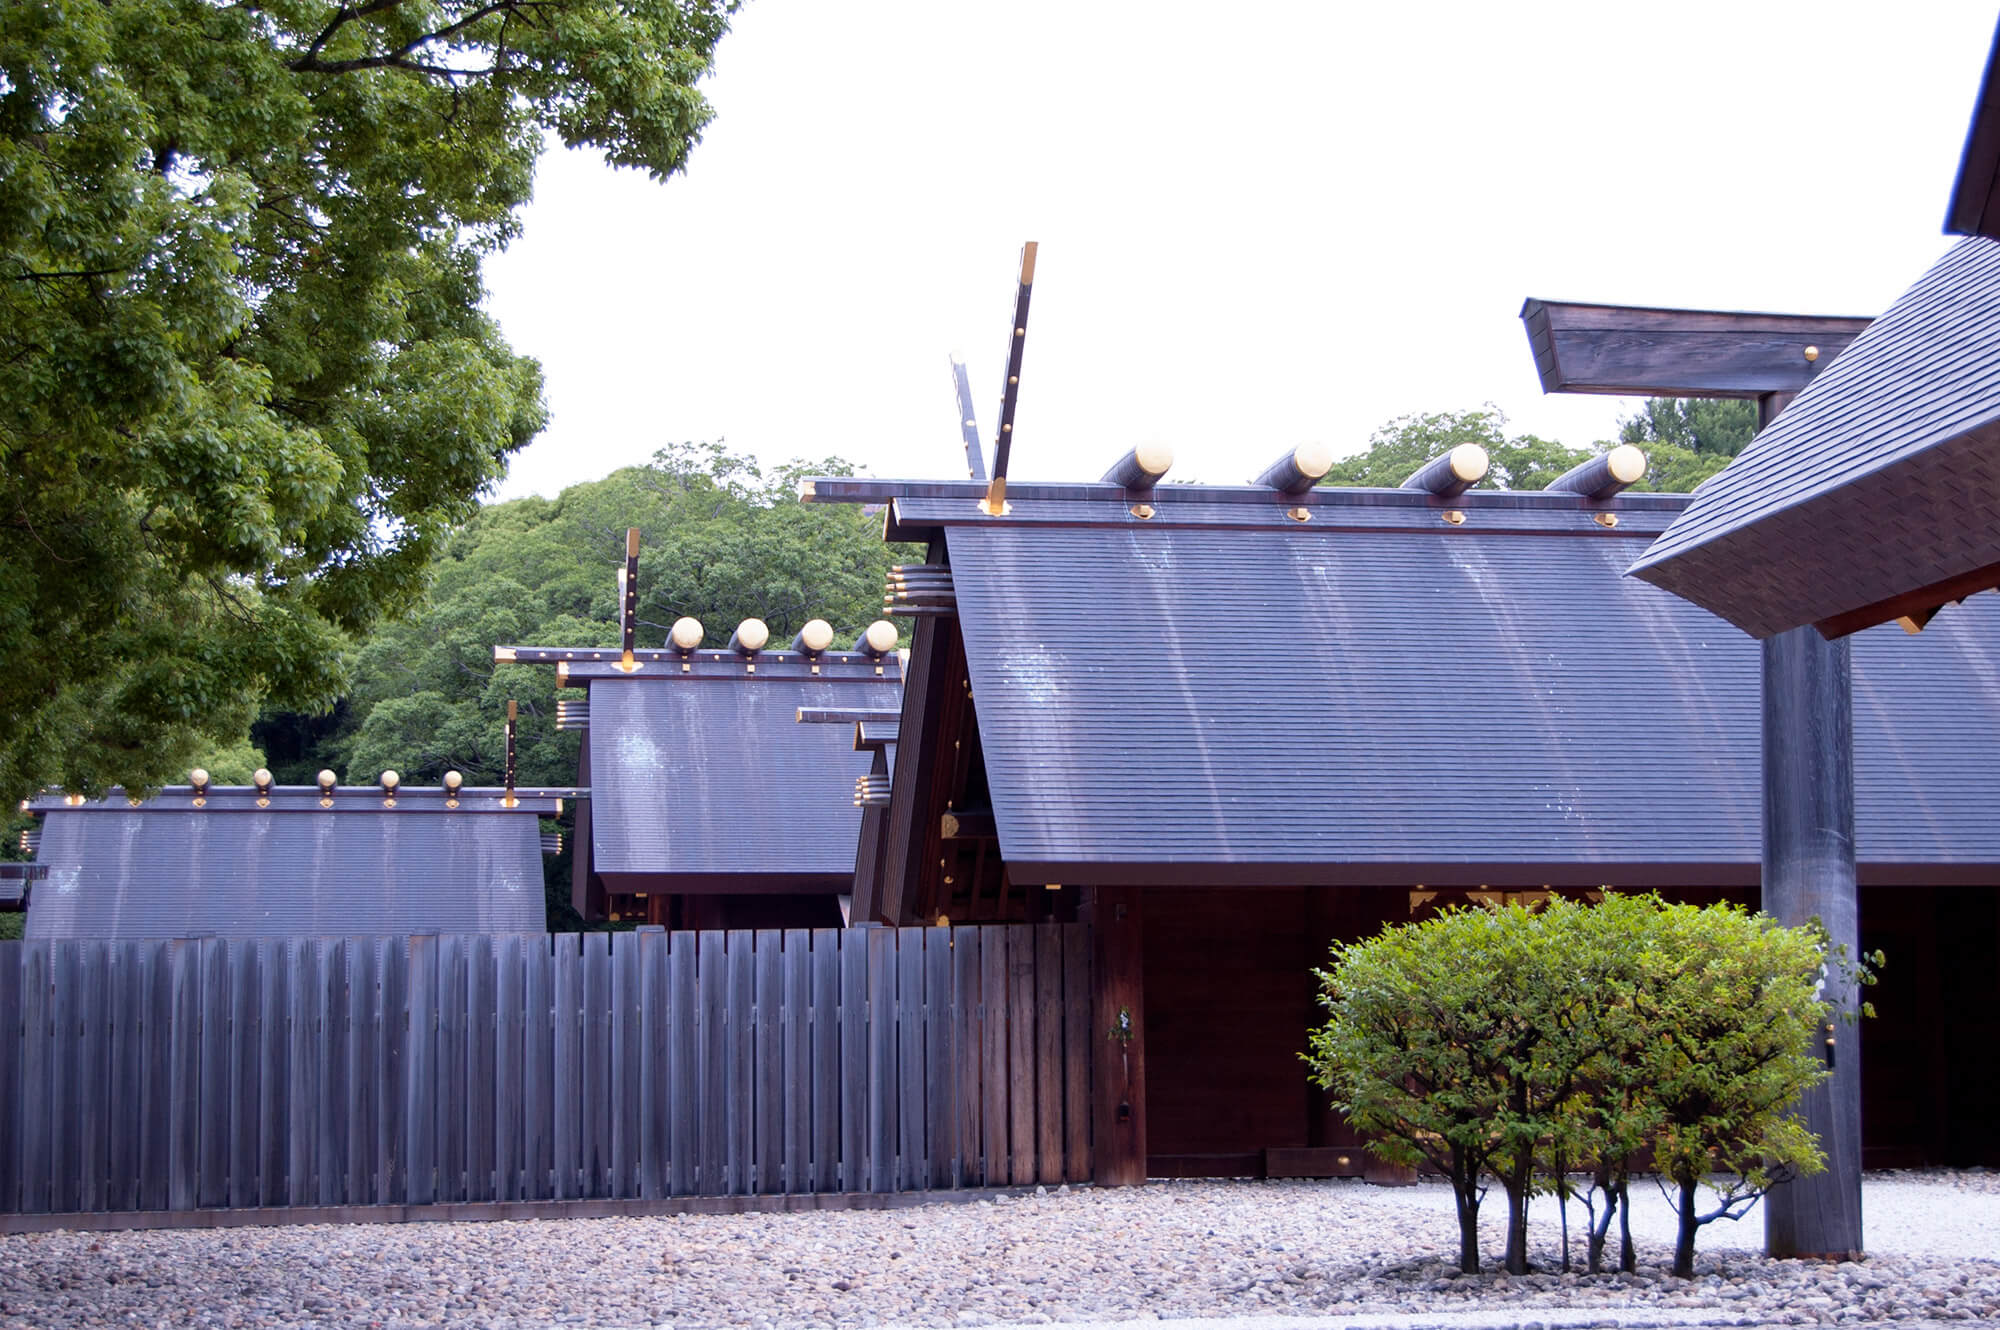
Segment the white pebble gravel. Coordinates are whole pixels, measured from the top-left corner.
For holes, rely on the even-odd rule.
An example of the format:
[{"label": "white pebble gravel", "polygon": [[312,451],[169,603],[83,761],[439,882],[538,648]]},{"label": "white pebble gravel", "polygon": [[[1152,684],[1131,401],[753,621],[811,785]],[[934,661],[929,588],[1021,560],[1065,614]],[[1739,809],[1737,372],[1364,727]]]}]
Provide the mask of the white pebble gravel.
[{"label": "white pebble gravel", "polygon": [[[1542,1330],[1586,1326],[2000,1324],[2000,1174],[1870,1174],[1864,1198],[1871,1258],[1859,1263],[1776,1262],[1761,1257],[1762,1216],[1704,1229],[1693,1281],[1667,1276],[1672,1216],[1648,1184],[1634,1218],[1642,1269],[1635,1275],[1458,1276],[1449,1191],[1437,1184],[1385,1189],[1358,1182],[1170,1183],[1108,1191],[1086,1189],[898,1210],[488,1223],[373,1225],[18,1235],[0,1238],[0,1327],[134,1326],[471,1327],[618,1326],[969,1326],[1234,1317],[1244,1326],[1458,1327]],[[1544,1200],[1534,1211],[1535,1265],[1551,1272],[1559,1259],[1555,1207]],[[1500,1255],[1502,1197],[1487,1199],[1484,1241],[1489,1270]]]}]

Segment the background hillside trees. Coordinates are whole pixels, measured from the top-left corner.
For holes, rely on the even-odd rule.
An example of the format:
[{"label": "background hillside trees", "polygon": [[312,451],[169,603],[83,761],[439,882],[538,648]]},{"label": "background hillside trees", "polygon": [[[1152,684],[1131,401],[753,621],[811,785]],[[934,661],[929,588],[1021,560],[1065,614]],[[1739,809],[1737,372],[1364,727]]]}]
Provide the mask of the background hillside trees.
[{"label": "background hillside trees", "polygon": [[662,177],[680,169],[711,112],[696,88],[727,25],[727,0],[374,0],[366,5],[15,0],[0,8],[0,636],[10,667],[0,678],[0,796],[11,801],[49,783],[84,791],[156,784],[185,769],[209,742],[236,742],[262,699],[298,709],[326,706],[342,691],[345,642],[416,602],[433,556],[543,419],[538,366],[514,354],[481,308],[481,261],[513,235],[545,133]]}]

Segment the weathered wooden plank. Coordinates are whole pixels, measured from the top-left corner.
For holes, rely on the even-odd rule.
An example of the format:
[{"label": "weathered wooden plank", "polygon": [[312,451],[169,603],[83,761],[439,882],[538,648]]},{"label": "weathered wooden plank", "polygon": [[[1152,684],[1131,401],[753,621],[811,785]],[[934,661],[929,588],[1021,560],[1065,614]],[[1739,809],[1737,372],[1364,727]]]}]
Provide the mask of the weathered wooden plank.
[{"label": "weathered wooden plank", "polygon": [[612,1109],[611,1098],[611,936],[606,932],[583,934],[582,973],[583,1042],[582,1047],[579,1159],[581,1196],[595,1198],[610,1196]]},{"label": "weathered wooden plank", "polygon": [[810,1190],[821,1193],[839,1191],[841,1184],[840,1162],[841,1158],[840,954],[842,937],[852,935],[831,928],[811,931],[811,980],[810,1059],[811,1133]]},{"label": "weathered wooden plank", "polygon": [[611,953],[611,1045],[610,1084],[612,1115],[610,1149],[610,1196],[627,1198],[639,1195],[637,1177],[641,1130],[639,1085],[643,1055],[638,935],[629,933],[617,937]]},{"label": "weathered wooden plank", "polygon": [[[170,1132],[173,1116],[171,1101],[171,1060],[173,1023],[173,1000],[168,955],[172,944],[163,940],[149,943],[142,971],[143,981],[136,996],[138,1063],[134,1095],[137,1120],[133,1209],[163,1209],[167,1207]],[[6,980],[0,976],[0,994],[4,994]],[[5,1148],[0,1146],[0,1160],[4,1160]]]},{"label": "weathered wooden plank", "polygon": [[109,1002],[106,943],[98,938],[77,943],[77,1054],[75,1088],[77,1121],[76,1156],[76,1208],[84,1212],[106,1209],[110,1132],[108,1102],[111,1073],[111,1010]]},{"label": "weathered wooden plank", "polygon": [[321,961],[325,953],[324,939],[296,938],[288,940],[289,982],[284,995],[287,1015],[287,1054],[284,1188],[282,1204],[301,1206],[319,1203],[320,1123],[325,1107],[321,1089],[327,1057],[321,1014],[326,996]]},{"label": "weathered wooden plank", "polygon": [[[482,934],[467,939],[466,974],[467,1049],[463,1113],[465,1197],[470,1201],[497,1200],[496,1164],[497,1142],[496,1084],[498,1016],[496,1006],[500,961],[494,936]],[[502,1097],[510,1099],[517,1093],[518,1083],[509,1081]]]},{"label": "weathered wooden plank", "polygon": [[230,968],[227,942],[218,938],[202,938],[199,944],[199,980],[201,1015],[197,1044],[200,1053],[199,1126],[200,1152],[197,1204],[206,1207],[229,1205],[231,1088]]},{"label": "weathered wooden plank", "polygon": [[155,960],[162,944],[155,940],[126,942],[108,953],[107,975],[111,1049],[107,1090],[108,1133],[106,1210],[127,1211],[139,1208],[139,1152],[145,1121],[142,1115],[142,1085],[145,1048],[143,1026]]},{"label": "weathered wooden plank", "polygon": [[1093,998],[1090,971],[1090,940],[1087,925],[1075,924],[1063,928],[1064,1080],[1066,1138],[1065,1143],[1065,1180],[1079,1182],[1092,1178],[1091,1137],[1091,1071],[1093,1059],[1091,1020]]},{"label": "weathered wooden plank", "polygon": [[523,1037],[526,997],[523,984],[524,938],[512,934],[501,937],[496,947],[494,984],[492,988],[495,1025],[492,1082],[487,1091],[492,1103],[494,1199],[510,1202],[522,1198],[522,1108],[530,1085],[523,1071]]},{"label": "weathered wooden plank", "polygon": [[554,1078],[556,1065],[553,993],[556,949],[568,943],[561,935],[524,945],[522,978],[523,998],[521,1132],[522,1199],[554,1199],[557,1195],[554,1178]]},{"label": "weathered wooden plank", "polygon": [[438,1012],[442,987],[440,938],[435,934],[416,935],[409,938],[407,993],[408,1028],[403,1064],[403,1115],[407,1145],[407,1170],[403,1204],[429,1204],[436,1201],[438,1192],[437,1111],[438,1069]]},{"label": "weathered wooden plank", "polygon": [[870,1107],[869,1126],[869,1190],[884,1192],[895,1189],[898,1139],[898,1099],[896,1079],[896,945],[899,929],[885,928],[866,932],[869,970],[867,992]]},{"label": "weathered wooden plank", "polygon": [[260,1105],[260,968],[256,940],[238,937],[227,941],[228,1024],[227,1139],[227,1196],[230,1207],[241,1208],[257,1204],[258,1134]]},{"label": "weathered wooden plank", "polygon": [[1033,1183],[1038,1176],[1034,1086],[1036,1041],[1035,938],[1032,927],[1021,926],[1010,930],[1007,994],[1009,1008],[1008,1063],[1010,1117],[1009,1144],[1011,1159],[1011,1179],[1016,1186]]},{"label": "weathered wooden plank", "polygon": [[924,1050],[923,1080],[927,1098],[924,1135],[926,1148],[927,1172],[922,1184],[934,1189],[952,1187],[957,1130],[952,971],[952,934],[948,928],[924,929],[924,983],[922,1019]]},{"label": "weathered wooden plank", "polygon": [[275,1206],[287,1204],[288,1057],[289,1045],[287,994],[290,984],[290,949],[285,938],[258,939],[257,1040],[258,1087],[256,1141],[257,1180],[254,1192],[258,1205]]},{"label": "weathered wooden plank", "polygon": [[670,1046],[669,960],[670,940],[666,931],[647,931],[637,935],[640,996],[640,1062],[637,1070],[640,1125],[638,1148],[638,1195],[645,1199],[659,1199],[668,1195],[668,1161],[671,1149]]},{"label": "weathered wooden plank", "polygon": [[838,954],[841,980],[839,1013],[840,1057],[841,1189],[856,1192],[868,1190],[870,1101],[867,1012],[869,952],[867,937],[875,930],[859,930],[842,935]]},{"label": "weathered wooden plank", "polygon": [[699,1002],[696,1028],[701,1043],[696,1120],[699,1139],[696,1192],[705,1195],[721,1195],[727,1191],[726,1070],[727,1035],[726,1018],[727,978],[724,934],[706,930],[698,935],[696,968]]},{"label": "weathered wooden plank", "polygon": [[0,1214],[19,1211],[20,1190],[22,1134],[21,1105],[23,1082],[21,1078],[22,1028],[22,943],[4,942],[0,944]]},{"label": "weathered wooden plank", "polygon": [[78,1007],[78,949],[83,944],[63,941],[51,943],[48,955],[48,1028],[52,1042],[48,1051],[48,1151],[39,1162],[48,1172],[48,1208],[58,1213],[76,1209],[76,1165],[78,1161],[78,1135],[76,1089],[78,1074],[78,1031],[83,1017]]},{"label": "weathered wooden plank", "polygon": [[1063,1182],[1065,1134],[1064,1120],[1065,1100],[1062,1083],[1064,1018],[1062,984],[1062,924],[1044,923],[1034,926],[1036,952],[1035,985],[1036,1024],[1035,1077],[1038,1181],[1049,1185]]},{"label": "weathered wooden plank", "polygon": [[697,933],[677,930],[669,935],[668,978],[668,1070],[665,1078],[668,1131],[667,1191],[672,1197],[696,1194],[701,1144],[698,1119],[700,1042],[698,1021],[700,1010],[697,981]]},{"label": "weathered wooden plank", "polygon": [[928,1184],[928,1167],[924,1135],[926,1126],[924,1040],[924,927],[896,929],[897,963],[896,995],[892,1005],[895,1011],[897,1052],[895,1072],[896,1097],[898,1102],[897,1127],[898,1164],[895,1176],[896,1190],[919,1190]]},{"label": "weathered wooden plank", "polygon": [[783,1117],[782,1186],[787,1193],[805,1193],[812,1190],[810,1174],[811,1146],[811,935],[807,929],[789,929],[782,934],[781,962],[783,970],[781,1001],[783,1035],[781,1100]]},{"label": "weathered wooden plank", "polygon": [[404,938],[378,938],[377,967],[380,975],[376,1083],[379,1087],[375,1111],[379,1202],[387,1204],[407,1203],[411,1194],[410,1170],[411,1146],[407,1109],[411,1072],[409,1051],[415,1022],[410,1000],[411,972],[411,943]]},{"label": "weathered wooden plank", "polygon": [[174,939],[167,944],[167,976],[170,1049],[163,1107],[169,1117],[164,1174],[166,1206],[172,1209],[193,1209],[199,1191],[201,1055],[201,944],[188,939]]},{"label": "weathered wooden plank", "polygon": [[754,1113],[753,1148],[754,1171],[745,1190],[754,1193],[776,1194],[783,1193],[784,1121],[784,1068],[783,997],[781,935],[777,930],[760,930],[754,933],[754,971],[753,1091]]},{"label": "weathered wooden plank", "polygon": [[380,980],[381,950],[376,940],[359,937],[345,939],[345,963],[348,975],[347,1003],[348,1051],[346,1084],[347,1164],[345,1187],[347,1205],[375,1204],[380,1195],[382,1171],[379,1107],[381,1091],[380,1043],[382,1024]]},{"label": "weathered wooden plank", "polygon": [[727,1033],[727,1190],[732,1194],[746,1194],[750,1191],[754,1157],[754,1014],[755,992],[753,934],[747,930],[730,930],[725,934],[728,969],[728,1004],[724,1014]]},{"label": "weathered wooden plank", "polygon": [[341,938],[322,937],[313,939],[319,973],[319,991],[316,1004],[320,1030],[317,1042],[322,1054],[316,1098],[317,1158],[316,1192],[321,1206],[346,1203],[349,1090],[347,1080],[350,1064],[347,985],[349,943]]},{"label": "weathered wooden plank", "polygon": [[554,1198],[571,1200],[581,1195],[583,1081],[582,938],[570,935],[557,935],[553,955],[552,1015],[553,1025],[553,1109],[549,1128],[553,1146]]},{"label": "weathered wooden plank", "polygon": [[956,1123],[953,1154],[953,1186],[964,1187],[985,1185],[981,1131],[983,1031],[984,1025],[980,991],[982,929],[962,926],[953,929],[952,962],[952,1003]]},{"label": "weathered wooden plank", "polygon": [[983,1024],[981,1056],[982,1144],[985,1166],[984,1185],[992,1186],[1011,1184],[1013,1176],[1009,1134],[1011,1115],[1010,1076],[1008,1049],[1011,1010],[1008,999],[1008,973],[1011,935],[1003,925],[981,929],[982,955],[981,983]]},{"label": "weathered wooden plank", "polygon": [[435,1060],[432,1066],[432,1130],[435,1142],[436,1180],[434,1199],[440,1203],[453,1203],[465,1200],[466,1124],[465,1085],[469,1053],[466,940],[463,934],[444,934],[437,937],[437,987]]}]

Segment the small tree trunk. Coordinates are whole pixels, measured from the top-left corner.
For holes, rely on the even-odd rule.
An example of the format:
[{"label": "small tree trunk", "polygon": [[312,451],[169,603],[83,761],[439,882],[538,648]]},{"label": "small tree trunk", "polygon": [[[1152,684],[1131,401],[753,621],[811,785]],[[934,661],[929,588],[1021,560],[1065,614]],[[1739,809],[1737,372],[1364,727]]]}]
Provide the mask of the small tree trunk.
[{"label": "small tree trunk", "polygon": [[1570,1247],[1568,1216],[1569,1191],[1565,1180],[1559,1193],[1561,1240],[1561,1270],[1565,1273],[1571,1272]]},{"label": "small tree trunk", "polygon": [[1636,1251],[1632,1240],[1630,1224],[1629,1176],[1621,1176],[1618,1185],[1618,1191],[1621,1237],[1620,1271],[1627,1273],[1636,1272]]},{"label": "small tree trunk", "polygon": [[1608,1166],[1600,1162],[1594,1174],[1593,1189],[1605,1197],[1605,1208],[1601,1219],[1592,1206],[1588,1231],[1587,1268],[1590,1274],[1602,1273],[1602,1257],[1611,1223],[1619,1207],[1617,1191]]},{"label": "small tree trunk", "polygon": [[1480,1199],[1477,1186],[1478,1179],[1476,1170],[1469,1168],[1460,1154],[1454,1150],[1453,1185],[1461,1236],[1460,1273],[1476,1275],[1480,1272],[1479,1239],[1477,1222]]},{"label": "small tree trunk", "polygon": [[1680,1196],[1678,1234],[1672,1272],[1677,1277],[1692,1278],[1695,1240],[1698,1226],[1696,1215],[1696,1182],[1691,1178],[1680,1183]]},{"label": "small tree trunk", "polygon": [[1526,1239],[1527,1233],[1528,1189],[1532,1174],[1532,1161],[1511,1168],[1504,1180],[1507,1197],[1508,1214],[1505,1268],[1508,1274],[1523,1275],[1527,1273]]}]

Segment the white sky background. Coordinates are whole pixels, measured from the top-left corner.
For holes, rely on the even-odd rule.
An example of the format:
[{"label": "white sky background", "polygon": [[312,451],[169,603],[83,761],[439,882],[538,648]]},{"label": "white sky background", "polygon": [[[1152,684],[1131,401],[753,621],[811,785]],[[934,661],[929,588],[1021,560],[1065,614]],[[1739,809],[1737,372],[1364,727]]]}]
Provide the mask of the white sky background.
[{"label": "white sky background", "polygon": [[514,463],[499,495],[545,494],[641,462],[671,439],[721,439],[764,460],[839,455],[878,477],[964,476],[947,353],[963,352],[990,457],[1021,241],[1041,243],[1010,474],[1015,480],[1094,479],[1134,441],[1169,441],[1177,478],[1239,484],[1287,447],[1317,438],[1348,454],[1394,415],[1498,404],[1517,428],[1580,446],[1612,435],[1629,399],[1542,395],[1517,311],[1526,298],[1872,316],[1896,298],[1949,244],[1940,227],[1995,20],[1993,0],[1833,3],[1337,4],[880,3],[750,0],[721,44],[707,93],[718,112],[684,175],[663,185],[580,153],[545,156],[522,238],[488,266],[491,308],[517,350],[542,360],[553,423]]}]

